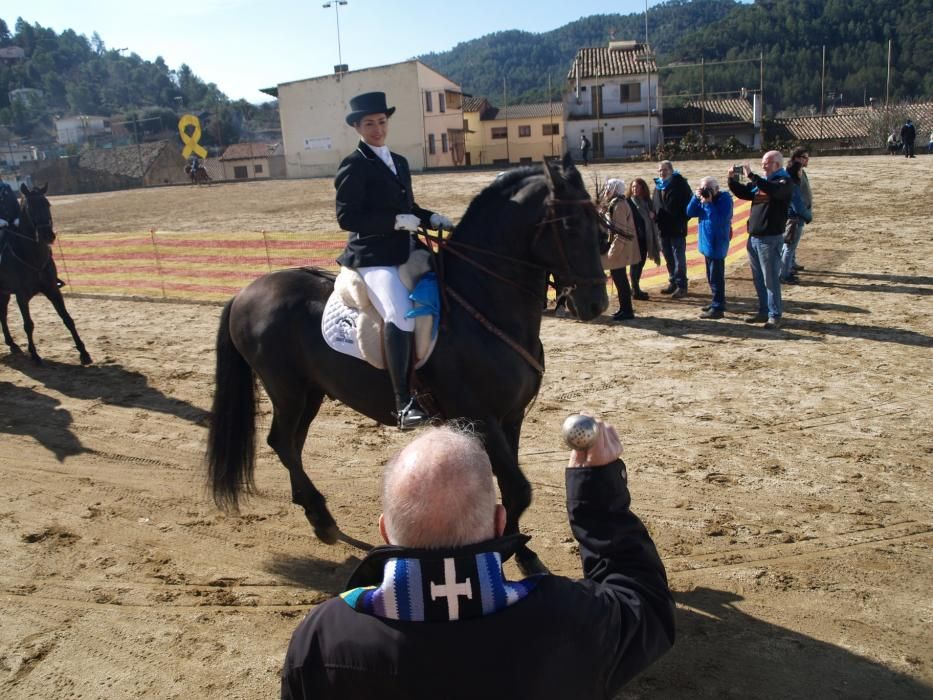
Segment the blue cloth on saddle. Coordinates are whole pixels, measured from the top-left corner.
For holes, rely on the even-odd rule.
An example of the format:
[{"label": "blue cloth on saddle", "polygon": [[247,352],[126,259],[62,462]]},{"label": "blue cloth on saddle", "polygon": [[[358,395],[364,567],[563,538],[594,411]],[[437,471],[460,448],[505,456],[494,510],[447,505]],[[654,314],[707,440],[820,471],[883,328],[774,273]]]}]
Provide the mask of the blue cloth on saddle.
[{"label": "blue cloth on saddle", "polygon": [[406,319],[429,315],[433,315],[432,340],[436,337],[439,323],[440,307],[439,291],[436,274],[429,271],[423,275],[409,295],[409,299],[414,303],[414,307],[405,314]]}]

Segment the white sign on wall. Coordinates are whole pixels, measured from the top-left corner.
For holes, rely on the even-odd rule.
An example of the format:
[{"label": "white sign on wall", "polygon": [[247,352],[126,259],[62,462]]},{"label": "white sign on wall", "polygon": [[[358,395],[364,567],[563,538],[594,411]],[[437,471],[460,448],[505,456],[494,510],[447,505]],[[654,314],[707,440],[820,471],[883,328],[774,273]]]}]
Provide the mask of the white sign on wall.
[{"label": "white sign on wall", "polygon": [[319,137],[305,138],[304,142],[305,146],[305,150],[332,150],[333,146],[331,137],[327,136],[328,137]]}]

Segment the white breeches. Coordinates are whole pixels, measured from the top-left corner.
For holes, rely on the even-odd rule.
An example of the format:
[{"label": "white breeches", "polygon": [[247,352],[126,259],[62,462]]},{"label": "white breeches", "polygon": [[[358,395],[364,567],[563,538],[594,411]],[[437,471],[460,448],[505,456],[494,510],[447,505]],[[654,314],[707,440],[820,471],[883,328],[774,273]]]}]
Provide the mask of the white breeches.
[{"label": "white breeches", "polygon": [[357,268],[357,272],[361,275],[369,291],[371,301],[386,323],[392,323],[402,331],[411,332],[415,331],[415,319],[405,317],[406,313],[414,307],[409,298],[409,291],[400,280],[398,267],[383,267],[365,267]]}]

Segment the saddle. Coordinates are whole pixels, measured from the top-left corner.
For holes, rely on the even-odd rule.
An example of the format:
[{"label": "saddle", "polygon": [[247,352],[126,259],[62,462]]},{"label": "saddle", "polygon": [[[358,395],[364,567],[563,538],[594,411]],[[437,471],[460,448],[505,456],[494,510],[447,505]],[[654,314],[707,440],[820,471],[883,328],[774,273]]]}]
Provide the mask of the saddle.
[{"label": "saddle", "polygon": [[[341,267],[335,283],[334,291],[328,299],[322,317],[322,334],[329,347],[336,351],[365,361],[377,369],[386,369],[383,347],[383,320],[371,302],[366,285],[361,275],[353,269]],[[439,299],[436,282],[433,273],[431,252],[419,248],[411,253],[408,261],[399,268],[400,277],[416,307],[408,314],[415,318],[414,369],[420,368],[429,358],[437,341],[437,323],[439,315]]]}]

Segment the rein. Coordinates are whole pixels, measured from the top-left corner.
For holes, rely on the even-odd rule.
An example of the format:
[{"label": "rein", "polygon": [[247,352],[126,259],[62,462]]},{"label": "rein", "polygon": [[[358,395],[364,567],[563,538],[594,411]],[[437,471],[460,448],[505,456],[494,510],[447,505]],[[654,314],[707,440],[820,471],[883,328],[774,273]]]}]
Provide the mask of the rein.
[{"label": "rein", "polygon": [[[448,295],[464,308],[472,317],[521,356],[541,376],[545,371],[544,365],[527,350],[505,332],[494,324],[457,292],[445,283],[440,251],[446,250],[491,277],[532,296],[537,301],[541,301],[541,291],[527,289],[522,285],[503,276],[467,255],[464,251],[474,252],[547,273],[549,268],[540,264],[498,253],[476,246],[446,239],[440,233],[433,234],[422,228],[417,233],[429,243],[433,242],[437,247],[436,256],[441,299],[445,309],[450,308],[447,299]],[[557,273],[565,279],[593,284],[605,284],[605,277],[584,277],[572,273],[565,248],[556,224],[570,219],[569,215],[560,216],[556,215],[556,205],[575,205],[595,209],[593,202],[588,199],[565,200],[549,197],[546,201],[546,217],[537,223],[533,244],[546,226],[553,232],[565,270]],[[563,292],[567,295],[577,285],[573,284]]]}]

